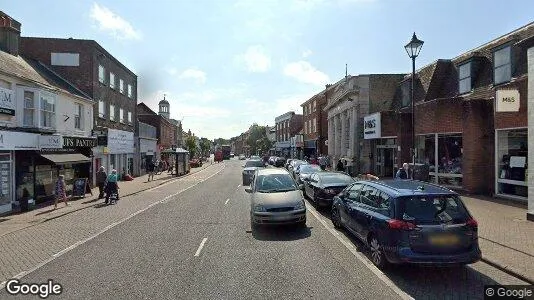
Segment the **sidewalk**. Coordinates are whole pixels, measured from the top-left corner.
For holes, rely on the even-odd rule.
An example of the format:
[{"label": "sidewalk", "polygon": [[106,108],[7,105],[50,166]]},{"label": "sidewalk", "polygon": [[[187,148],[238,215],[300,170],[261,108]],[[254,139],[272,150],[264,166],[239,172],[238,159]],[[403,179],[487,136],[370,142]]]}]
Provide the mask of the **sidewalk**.
[{"label": "sidewalk", "polygon": [[[53,202],[40,203],[37,208],[28,212],[17,212],[4,216],[0,216],[0,236],[25,228],[39,224],[48,220],[54,219],[94,205],[105,200],[98,200],[99,188],[92,188],[93,195],[87,193],[85,198],[77,198],[69,201],[70,206],[66,206],[63,202],[58,203],[57,209],[54,210],[54,206]],[[154,175],[154,180],[148,181],[148,174],[136,178],[132,181],[123,181],[119,182],[121,200],[130,195],[135,194],[160,185],[177,178],[182,178],[193,174],[210,166],[209,162],[198,168],[191,168],[189,173],[182,176],[176,177],[164,172],[159,175]]]},{"label": "sidewalk", "polygon": [[526,206],[518,205],[509,202],[488,197],[468,196],[461,196],[464,202],[473,216],[477,221],[479,225],[479,242],[483,257],[483,261],[503,270],[518,276],[534,285],[534,222],[526,220]]}]

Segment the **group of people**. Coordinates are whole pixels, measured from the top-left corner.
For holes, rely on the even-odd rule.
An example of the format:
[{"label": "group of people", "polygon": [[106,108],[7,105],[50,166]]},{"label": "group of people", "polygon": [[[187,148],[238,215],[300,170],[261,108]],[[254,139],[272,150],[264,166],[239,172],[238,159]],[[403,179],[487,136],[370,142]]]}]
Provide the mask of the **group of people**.
[{"label": "group of people", "polygon": [[109,203],[109,199],[112,194],[117,194],[117,201],[119,200],[119,196],[118,189],[119,191],[118,180],[118,176],[117,172],[114,168],[109,175],[106,172],[104,167],[102,165],[96,175],[96,179],[99,190],[99,195],[98,199],[104,198],[105,193],[105,203],[107,204]]}]

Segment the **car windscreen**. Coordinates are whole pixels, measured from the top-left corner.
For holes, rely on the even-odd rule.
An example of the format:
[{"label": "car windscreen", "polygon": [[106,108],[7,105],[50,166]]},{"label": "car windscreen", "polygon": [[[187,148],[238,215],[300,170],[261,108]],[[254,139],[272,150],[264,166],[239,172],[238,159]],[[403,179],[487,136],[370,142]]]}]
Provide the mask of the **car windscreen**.
[{"label": "car windscreen", "polygon": [[347,185],[352,183],[355,181],[351,177],[343,174],[329,174],[327,175],[321,175],[320,178],[323,184],[327,185],[338,184],[342,185],[345,184]]},{"label": "car windscreen", "polygon": [[449,195],[443,196],[439,196],[411,196],[401,197],[397,200],[398,206],[398,212],[403,220],[423,225],[432,224],[452,223],[456,224],[465,222],[470,217],[463,203],[459,197],[454,195]]},{"label": "car windscreen", "polygon": [[264,167],[264,165],[263,161],[257,160],[250,160],[246,162],[245,167]]},{"label": "car windscreen", "polygon": [[292,191],[297,189],[297,188],[293,179],[289,174],[268,174],[266,175],[258,175],[256,182],[256,188],[258,192],[279,192]]},{"label": "car windscreen", "polygon": [[299,170],[301,174],[306,174],[315,173],[321,171],[321,169],[319,166],[315,165],[302,165]]}]

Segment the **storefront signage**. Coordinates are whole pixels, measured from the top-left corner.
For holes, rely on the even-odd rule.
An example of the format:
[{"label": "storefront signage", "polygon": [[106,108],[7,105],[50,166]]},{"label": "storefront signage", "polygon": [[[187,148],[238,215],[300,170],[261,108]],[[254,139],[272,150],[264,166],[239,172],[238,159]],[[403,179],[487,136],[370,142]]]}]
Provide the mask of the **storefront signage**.
[{"label": "storefront signage", "polygon": [[39,134],[20,132],[4,131],[0,131],[0,150],[39,150]]},{"label": "storefront signage", "polygon": [[52,149],[63,148],[63,137],[59,135],[40,135],[39,138],[39,147],[42,149]]},{"label": "storefront signage", "polygon": [[5,114],[13,116],[15,115],[15,102],[14,91],[0,87],[0,114]]},{"label": "storefront signage", "polygon": [[157,151],[157,140],[153,139],[148,139],[140,138],[140,143],[139,150],[140,148],[140,153],[144,153],[155,152]]},{"label": "storefront signage", "polygon": [[381,114],[379,113],[374,113],[376,114],[369,115],[364,117],[364,139],[372,139],[381,138]]},{"label": "storefront signage", "polygon": [[506,89],[497,90],[496,95],[496,112],[515,112],[519,111],[520,103],[520,95],[518,90]]},{"label": "storefront signage", "polygon": [[93,137],[83,137],[65,136],[63,140],[63,147],[66,148],[89,148],[96,147],[97,145],[97,139]]},{"label": "storefront signage", "polygon": [[134,153],[134,133],[132,132],[125,131],[113,129],[108,129],[108,144],[107,148],[108,148],[110,154],[121,154]]}]

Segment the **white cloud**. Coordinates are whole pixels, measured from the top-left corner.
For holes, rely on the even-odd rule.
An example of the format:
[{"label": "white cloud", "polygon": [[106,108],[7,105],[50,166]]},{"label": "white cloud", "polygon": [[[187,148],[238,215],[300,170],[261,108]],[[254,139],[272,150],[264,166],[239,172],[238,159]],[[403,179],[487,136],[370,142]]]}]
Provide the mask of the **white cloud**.
[{"label": "white cloud", "polygon": [[236,58],[239,64],[245,64],[246,70],[250,72],[259,73],[268,71],[271,67],[271,59],[262,46],[256,45],[248,47],[245,53],[237,56]]},{"label": "white cloud", "polygon": [[314,84],[312,85],[322,86],[326,84],[330,81],[329,77],[324,73],[318,70],[314,67],[307,61],[297,61],[299,62],[288,63],[284,68],[284,74],[289,77],[291,77],[303,83]]},{"label": "white cloud", "polygon": [[184,70],[180,75],[179,78],[182,79],[191,79],[195,80],[199,83],[205,83],[206,81],[206,73],[203,71],[195,67]]},{"label": "white cloud", "polygon": [[302,57],[305,58],[306,58],[312,55],[314,53],[310,50],[308,49],[304,51],[303,50]]},{"label": "white cloud", "polygon": [[142,37],[141,33],[137,31],[132,27],[130,23],[104,6],[101,6],[94,2],[90,12],[90,17],[97,22],[100,30],[109,32],[113,36],[118,39],[125,39],[140,40]]}]

